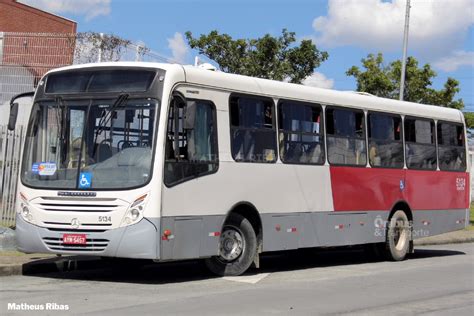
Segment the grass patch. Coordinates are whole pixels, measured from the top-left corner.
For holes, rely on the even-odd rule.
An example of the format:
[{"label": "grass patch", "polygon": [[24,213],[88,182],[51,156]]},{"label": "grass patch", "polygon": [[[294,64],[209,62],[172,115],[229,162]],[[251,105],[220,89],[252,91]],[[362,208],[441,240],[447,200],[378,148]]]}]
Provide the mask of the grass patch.
[{"label": "grass patch", "polygon": [[473,225],[474,225],[474,203],[471,203],[470,208],[470,224]]},{"label": "grass patch", "polygon": [[469,226],[465,229],[470,230],[474,230],[474,202],[470,204],[470,213]]},{"label": "grass patch", "polygon": [[24,256],[29,255],[18,251],[11,250],[13,251],[0,251],[0,256],[12,256],[17,257],[15,256],[21,257],[19,256]]},{"label": "grass patch", "polygon": [[0,221],[0,227],[8,228],[13,229],[15,229],[15,225],[10,223],[11,222],[6,222]]}]

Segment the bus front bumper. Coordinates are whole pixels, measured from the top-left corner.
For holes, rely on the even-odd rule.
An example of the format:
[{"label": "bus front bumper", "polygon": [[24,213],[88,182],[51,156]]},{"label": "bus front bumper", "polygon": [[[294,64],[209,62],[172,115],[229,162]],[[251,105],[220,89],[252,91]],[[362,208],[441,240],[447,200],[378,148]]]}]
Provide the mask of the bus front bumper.
[{"label": "bus front bumper", "polygon": [[61,232],[52,230],[34,225],[25,221],[21,216],[17,214],[16,221],[16,237],[17,247],[19,251],[27,253],[47,253],[81,255],[87,255],[128,258],[147,259],[159,259],[159,218],[144,218],[136,224],[125,227],[108,230],[101,232],[96,232],[90,231],[77,233],[86,235],[87,241],[85,245],[67,245],[62,242],[64,233],[74,234],[74,231]]}]

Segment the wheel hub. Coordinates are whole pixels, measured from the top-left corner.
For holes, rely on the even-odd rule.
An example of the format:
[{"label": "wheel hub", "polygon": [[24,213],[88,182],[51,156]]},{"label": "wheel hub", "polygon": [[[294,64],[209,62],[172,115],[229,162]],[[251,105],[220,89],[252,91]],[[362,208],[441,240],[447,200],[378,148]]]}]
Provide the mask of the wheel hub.
[{"label": "wheel hub", "polygon": [[407,241],[408,234],[408,230],[407,223],[406,224],[404,220],[397,220],[395,224],[395,226],[393,230],[393,237],[392,235],[394,245],[397,250],[401,250],[404,248]]},{"label": "wheel hub", "polygon": [[220,243],[220,257],[225,261],[232,261],[237,259],[243,253],[244,247],[244,242],[242,237],[242,233],[234,227],[227,227],[224,231],[221,236]]}]

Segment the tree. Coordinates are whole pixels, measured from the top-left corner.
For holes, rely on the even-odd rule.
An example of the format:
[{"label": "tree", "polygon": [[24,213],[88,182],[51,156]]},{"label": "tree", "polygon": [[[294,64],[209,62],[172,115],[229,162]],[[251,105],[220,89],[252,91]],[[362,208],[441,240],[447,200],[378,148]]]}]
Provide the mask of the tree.
[{"label": "tree", "polygon": [[97,62],[101,54],[101,61],[120,61],[129,48],[133,47],[137,54],[142,57],[151,50],[144,45],[136,47],[131,41],[112,34],[102,34],[95,32],[80,32],[72,37],[71,44],[75,47],[74,56],[75,63],[86,63]]},{"label": "tree", "polygon": [[256,39],[233,39],[229,34],[219,34],[217,30],[212,31],[207,35],[202,35],[198,38],[194,38],[189,31],[185,33],[189,46],[194,49],[198,49],[199,53],[204,55],[217,63],[222,71],[232,73],[276,80],[288,80],[293,83],[300,83],[307,77],[312,74],[315,68],[328,58],[328,52],[318,50],[315,44],[310,40],[302,40],[300,45],[292,45],[296,40],[295,33],[283,29],[281,37],[274,37],[268,34]]},{"label": "tree", "polygon": [[[438,90],[432,88],[432,79],[437,76],[436,72],[432,70],[430,64],[425,64],[423,67],[419,68],[417,60],[412,56],[407,59],[404,95],[404,100],[409,101],[426,104],[436,105],[459,109],[463,108],[464,104],[462,99],[454,100],[455,94],[459,92],[459,82],[452,78],[448,78],[442,89]],[[355,77],[357,81],[357,90],[363,92],[371,93],[377,96],[388,98],[398,99],[399,93],[401,69],[401,60],[394,61],[387,65],[384,64],[383,55],[380,53],[376,55],[370,53],[366,58],[361,60],[363,66],[366,70],[361,70],[356,66],[352,66],[346,73],[346,75]]]},{"label": "tree", "polygon": [[[473,129],[474,127],[474,113],[472,112],[464,112],[465,122],[466,120],[466,125],[468,128]],[[469,132],[468,130],[469,134],[472,134]]]}]

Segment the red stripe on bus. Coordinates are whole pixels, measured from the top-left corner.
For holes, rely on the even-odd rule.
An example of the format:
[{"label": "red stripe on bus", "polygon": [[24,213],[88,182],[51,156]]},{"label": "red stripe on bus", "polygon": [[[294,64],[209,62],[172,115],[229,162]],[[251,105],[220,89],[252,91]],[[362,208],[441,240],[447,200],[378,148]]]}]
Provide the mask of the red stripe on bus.
[{"label": "red stripe on bus", "polygon": [[330,169],[334,211],[350,211],[359,210],[363,211],[380,210],[390,210],[397,201],[405,200],[413,210],[440,210],[469,208],[469,174],[464,172],[430,171],[372,168],[359,168],[353,167],[331,166]]}]

